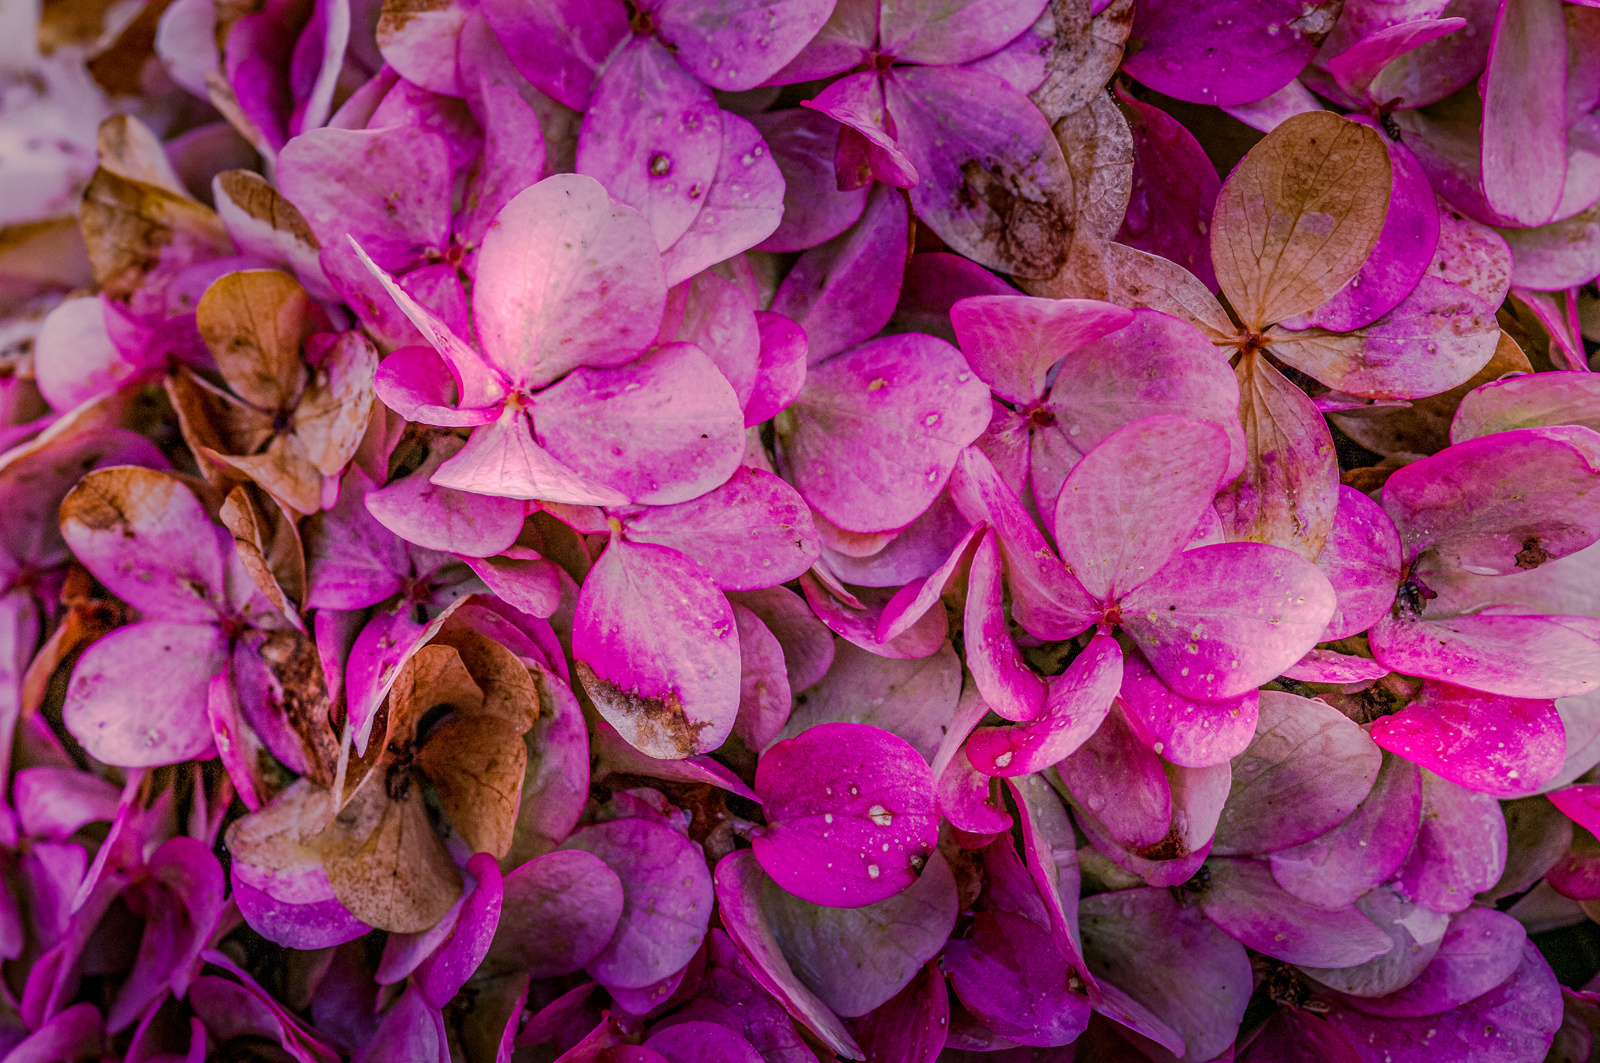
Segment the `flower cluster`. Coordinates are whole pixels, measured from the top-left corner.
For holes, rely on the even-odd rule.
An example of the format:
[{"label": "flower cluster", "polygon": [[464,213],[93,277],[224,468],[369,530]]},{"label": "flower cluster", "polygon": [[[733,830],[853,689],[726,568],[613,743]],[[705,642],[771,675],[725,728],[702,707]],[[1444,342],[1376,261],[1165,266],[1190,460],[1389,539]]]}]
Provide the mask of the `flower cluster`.
[{"label": "flower cluster", "polygon": [[0,9],[0,914],[0,1062],[290,1060],[300,1063],[1118,1063],[1532,1063],[1600,1059],[1600,979],[1580,946],[1600,907],[1600,374],[1600,3],[1559,0],[50,0]]}]

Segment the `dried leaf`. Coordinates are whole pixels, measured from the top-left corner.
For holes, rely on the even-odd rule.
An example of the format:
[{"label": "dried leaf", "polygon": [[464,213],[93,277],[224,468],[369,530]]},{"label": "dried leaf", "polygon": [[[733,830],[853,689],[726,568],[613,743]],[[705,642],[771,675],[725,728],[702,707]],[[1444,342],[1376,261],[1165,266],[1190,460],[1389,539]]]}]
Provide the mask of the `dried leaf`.
[{"label": "dried leaf", "polygon": [[484,704],[484,691],[472,677],[460,655],[454,648],[430,643],[417,650],[400,669],[390,693],[390,711],[387,731],[389,742],[404,750],[416,742],[416,727],[426,713],[433,708],[446,706],[463,715],[471,715],[481,711]]},{"label": "dried leaf", "polygon": [[1311,560],[1318,555],[1331,530],[1338,501],[1339,472],[1331,434],[1312,401],[1257,352],[1246,351],[1236,368],[1241,393],[1240,412],[1247,443],[1246,469],[1240,478],[1217,494],[1216,508],[1229,541],[1252,541],[1288,548]]},{"label": "dried leaf", "polygon": [[468,672],[482,691],[481,713],[502,719],[512,726],[518,734],[525,733],[540,716],[540,698],[533,678],[527,666],[504,645],[465,628],[446,628],[434,640],[430,647],[448,647],[456,651]]},{"label": "dried leaf", "polygon": [[527,750],[517,729],[503,718],[484,716],[459,716],[443,724],[429,739],[417,755],[416,765],[436,787],[454,828],[475,852],[488,852],[498,858],[510,851],[518,812],[521,788],[527,764]]},{"label": "dried leaf", "polygon": [[107,169],[98,169],[85,191],[80,216],[83,235],[96,283],[112,298],[127,302],[142,290],[153,275],[169,277],[192,263],[232,255],[235,247],[215,213],[198,202],[165,189],[135,181]]},{"label": "dried leaf", "polygon": [[1205,284],[1183,267],[1164,258],[1114,242],[1075,241],[1067,263],[1056,276],[1044,281],[1022,281],[1022,286],[1029,294],[1054,298],[1082,298],[1097,299],[1136,309],[1154,309],[1193,324],[1213,340],[1232,339],[1238,331]]},{"label": "dried leaf", "polygon": [[310,297],[294,278],[277,270],[251,270],[227,273],[207,288],[197,307],[197,325],[230,388],[244,400],[265,411],[281,411],[293,406],[307,382],[307,368],[301,356],[302,344],[321,323]]},{"label": "dried leaf", "polygon": [[141,96],[147,91],[143,75],[146,64],[154,60],[156,34],[162,15],[173,0],[148,0],[122,29],[114,41],[85,63],[89,73],[109,95]]},{"label": "dried leaf", "polygon": [[315,841],[330,883],[339,901],[358,919],[394,933],[418,933],[437,924],[463,890],[461,874],[431,827],[420,787],[407,771],[391,773],[381,768],[373,773]]},{"label": "dried leaf", "polygon": [[1212,249],[1219,284],[1246,326],[1254,330],[1318,307],[1353,278],[1376,244],[1386,216],[1392,173],[1387,150],[1378,132],[1328,112],[1318,111],[1290,117],[1251,151],[1223,185],[1213,218]]},{"label": "dried leaf", "polygon": [[97,130],[96,143],[99,165],[128,179],[160,188],[186,198],[192,198],[173,167],[158,137],[139,119],[130,115],[114,115],[101,123]]},{"label": "dried leaf", "polygon": [[[246,485],[238,485],[229,492],[219,512],[220,519],[233,535],[240,560],[248,574],[268,600],[295,624],[299,624],[297,600],[291,599],[282,586],[267,556],[276,540],[267,516]],[[283,558],[290,573],[296,571],[292,558],[298,556],[299,589],[304,593],[304,554],[298,550],[298,535],[292,535],[296,545],[295,555]]]},{"label": "dried leaf", "polygon": [[1049,9],[1055,25],[1056,40],[1048,58],[1046,80],[1029,96],[1051,122],[1081,109],[1106,85],[1121,59],[1134,17],[1134,0],[1114,0],[1091,18],[1091,0],[1051,0]]},{"label": "dried leaf", "polygon": [[1052,127],[1073,178],[1072,190],[1075,207],[1073,241],[1103,242],[1111,239],[1121,226],[1131,193],[1134,161],[1132,133],[1126,118],[1107,94],[1097,93],[1080,109],[1057,120]]}]

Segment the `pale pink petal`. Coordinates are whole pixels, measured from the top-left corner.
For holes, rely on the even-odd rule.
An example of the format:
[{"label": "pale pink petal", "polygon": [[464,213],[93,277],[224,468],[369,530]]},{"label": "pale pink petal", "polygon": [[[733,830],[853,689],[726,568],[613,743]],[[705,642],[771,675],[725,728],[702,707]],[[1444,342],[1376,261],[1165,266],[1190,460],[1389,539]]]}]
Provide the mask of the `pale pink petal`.
[{"label": "pale pink petal", "polygon": [[766,251],[803,251],[838,236],[853,224],[864,211],[870,187],[866,185],[843,192],[837,188],[834,163],[841,128],[836,121],[811,108],[795,107],[749,116],[771,151],[784,181],[784,212],[778,227],[756,247]]},{"label": "pale pink petal", "polygon": [[752,611],[777,638],[782,647],[791,690],[802,691],[818,682],[827,672],[835,656],[834,638],[825,625],[806,607],[804,599],[784,587],[773,587],[758,591],[733,593],[728,596],[732,602]]},{"label": "pale pink petal", "polygon": [[828,674],[817,685],[797,692],[795,708],[780,737],[792,738],[817,725],[838,722],[869,725],[892,733],[910,744],[926,760],[932,761],[944,744],[948,726],[953,726],[962,692],[962,672],[960,658],[948,644],[941,645],[936,652],[914,661],[884,657],[845,643],[839,647]]},{"label": "pale pink petal", "polygon": [[1437,620],[1396,619],[1385,615],[1368,633],[1374,657],[1392,670],[1514,698],[1568,698],[1600,688],[1600,641],[1546,616],[1477,615]]},{"label": "pale pink petal", "polygon": [[1500,806],[1493,797],[1471,792],[1428,771],[1422,771],[1423,812],[1414,846],[1405,864],[1400,869],[1394,882],[1402,895],[1434,911],[1457,912],[1471,905],[1475,894],[1489,888],[1500,878],[1507,860],[1507,830]]},{"label": "pale pink petal", "polygon": [[745,118],[723,111],[721,152],[714,178],[703,196],[701,208],[685,232],[661,254],[667,284],[674,284],[761,243],[777,229],[784,210],[784,177],[760,132]]},{"label": "pale pink petal", "polygon": [[442,463],[457,453],[463,445],[446,437],[437,440],[422,465],[404,478],[366,494],[364,501],[368,512],[395,535],[426,549],[451,552],[485,558],[511,547],[522,530],[525,506],[518,498],[489,498],[479,494],[469,494],[429,482]]},{"label": "pale pink petal", "polygon": [[614,936],[624,905],[623,887],[616,873],[597,856],[581,850],[558,850],[523,864],[505,876],[502,917],[484,961],[490,973],[525,971],[535,978],[551,978],[571,974],[592,963]]},{"label": "pale pink petal", "polygon": [[215,754],[205,707],[211,678],[226,666],[226,643],[216,626],[152,621],[122,627],[93,643],[77,661],[62,709],[64,725],[92,756],[105,763],[130,768],[172,764],[191,759],[207,759]]},{"label": "pale pink petal", "polygon": [[1124,308],[1093,300],[1031,298],[1024,296],[985,295],[963,299],[952,306],[950,314],[957,340],[970,365],[1000,398],[1024,406],[1042,400],[1047,388],[1046,377],[1051,367],[1064,355],[1130,324],[1134,313]]},{"label": "pale pink petal", "polygon": [[964,749],[975,768],[987,774],[1010,777],[1044,770],[1072,753],[1098,730],[1121,683],[1123,658],[1115,639],[1106,634],[1097,634],[1062,675],[1050,681],[1043,714],[1033,722],[1005,727],[983,727],[974,732]]},{"label": "pale pink petal", "polygon": [[1328,578],[1338,599],[1335,613],[1320,641],[1335,641],[1365,630],[1378,621],[1393,605],[1393,589],[1399,581],[1401,559],[1399,536],[1387,514],[1372,499],[1350,487],[1341,486],[1332,530],[1314,563]]},{"label": "pale pink petal", "polygon": [[[871,176],[891,187],[908,188],[918,184],[918,172],[890,131],[891,120],[886,110],[883,80],[874,70],[849,75],[831,84],[813,99],[804,101],[801,105],[834,119],[859,135],[858,143],[864,144]],[[839,155],[844,155],[851,134],[841,133]],[[835,164],[843,184],[847,173],[836,158]],[[856,187],[865,182],[855,177],[847,187]]]},{"label": "pale pink petal", "polygon": [[879,45],[883,52],[903,62],[942,65],[964,64],[994,52],[1028,29],[1048,5],[1042,0],[1024,0],[1021,4],[1004,0],[957,0],[936,5],[916,0],[882,0],[879,16]]},{"label": "pale pink petal", "polygon": [[1567,108],[1566,97],[1567,64],[1566,27],[1561,4],[1555,0],[1514,0],[1501,5],[1491,44],[1484,84],[1482,164],[1484,194],[1492,208],[1521,226],[1537,226],[1554,219],[1560,204],[1568,168]]},{"label": "pale pink petal", "polygon": [[509,499],[534,499],[578,505],[615,505],[627,501],[627,496],[612,487],[597,482],[564,465],[534,441],[526,412],[507,407],[495,422],[476,428],[465,446],[434,473],[433,482],[441,487],[479,495],[493,495]]},{"label": "pale pink petal", "polygon": [[1046,682],[1029,668],[1010,635],[1003,610],[1000,552],[994,534],[990,531],[980,540],[972,557],[968,586],[964,629],[968,663],[977,686],[987,703],[999,714],[1009,720],[1028,721],[1038,716],[1046,703]]}]

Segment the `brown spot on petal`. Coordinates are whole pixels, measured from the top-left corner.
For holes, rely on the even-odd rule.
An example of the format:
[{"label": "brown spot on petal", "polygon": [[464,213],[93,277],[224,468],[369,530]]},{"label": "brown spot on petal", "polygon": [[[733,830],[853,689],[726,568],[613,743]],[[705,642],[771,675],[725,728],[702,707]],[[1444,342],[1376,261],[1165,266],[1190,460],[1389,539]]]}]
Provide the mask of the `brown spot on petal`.
[{"label": "brown spot on petal", "polygon": [[581,661],[576,663],[577,674],[588,696],[608,719],[638,748],[659,757],[684,758],[699,752],[699,733],[709,725],[709,721],[690,722],[676,694],[670,692],[664,697],[645,696],[635,691],[624,690],[616,684],[597,675],[590,666]]},{"label": "brown spot on petal", "polygon": [[1554,555],[1543,548],[1537,537],[1531,537],[1524,540],[1521,550],[1515,554],[1516,567],[1520,569],[1534,569],[1548,561],[1554,559]]},{"label": "brown spot on petal", "polygon": [[985,241],[996,247],[1019,275],[1045,277],[1054,275],[1064,262],[1073,221],[1059,204],[1027,198],[1018,187],[1018,177],[998,165],[986,168],[977,160],[969,159],[960,166],[965,183],[959,196],[970,207],[986,207],[988,216],[984,219]]},{"label": "brown spot on petal", "polygon": [[1177,827],[1171,827],[1166,835],[1159,841],[1136,851],[1136,855],[1144,859],[1155,861],[1179,859],[1188,855],[1190,851]]}]

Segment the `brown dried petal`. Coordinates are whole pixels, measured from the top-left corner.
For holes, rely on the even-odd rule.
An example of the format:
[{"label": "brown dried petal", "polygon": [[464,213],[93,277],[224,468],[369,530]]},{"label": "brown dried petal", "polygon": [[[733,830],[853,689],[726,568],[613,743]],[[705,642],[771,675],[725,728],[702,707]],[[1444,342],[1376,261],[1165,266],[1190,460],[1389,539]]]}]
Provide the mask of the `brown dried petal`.
[{"label": "brown dried petal", "polygon": [[430,737],[417,756],[416,764],[437,790],[456,832],[477,852],[489,852],[498,859],[510,850],[516,823],[521,788],[527,764],[527,752],[519,732],[508,721],[492,716],[457,717],[446,722]]},{"label": "brown dried petal", "polygon": [[1331,530],[1338,499],[1339,473],[1332,437],[1322,417],[1309,398],[1257,352],[1245,351],[1236,369],[1241,394],[1240,412],[1247,443],[1246,467],[1240,478],[1219,492],[1215,504],[1228,541],[1253,541],[1292,549],[1308,559],[1315,559]]},{"label": "brown dried petal", "polygon": [[240,560],[252,580],[273,605],[287,616],[295,616],[296,606],[282,588],[267,559],[268,547],[267,517],[259,509],[247,485],[238,485],[230,491],[219,512],[220,519],[233,535]]},{"label": "brown dried petal", "polygon": [[434,926],[461,894],[461,874],[431,826],[420,786],[403,770],[391,780],[383,768],[376,770],[316,840],[325,871],[337,898],[358,919],[394,933],[416,933]]},{"label": "brown dried petal", "polygon": [[218,368],[234,393],[264,411],[290,410],[306,385],[307,370],[301,354],[302,344],[320,323],[311,298],[294,278],[278,270],[253,270],[228,273],[209,286],[197,306],[197,326],[217,362]]},{"label": "brown dried petal", "polygon": [[483,691],[483,702],[478,712],[503,719],[517,729],[519,734],[526,732],[540,716],[540,700],[533,676],[523,661],[503,645],[466,627],[446,625],[432,644],[452,648],[459,654],[473,680]]},{"label": "brown dried petal", "polygon": [[1073,241],[1105,242],[1111,239],[1121,227],[1131,192],[1134,160],[1132,134],[1125,116],[1107,94],[1097,92],[1085,106],[1055,122],[1053,129],[1073,177],[1073,194],[1076,208]]},{"label": "brown dried petal", "polygon": [[300,631],[285,630],[268,633],[255,648],[270,670],[278,688],[270,693],[278,709],[300,740],[305,760],[305,773],[322,786],[332,786],[340,746],[332,727],[326,681],[314,643]]},{"label": "brown dried petal", "polygon": [[1029,95],[1050,122],[1081,109],[1104,88],[1120,61],[1133,22],[1134,0],[1114,0],[1096,16],[1090,17],[1091,0],[1051,0],[1050,9],[1056,28],[1056,42],[1048,60],[1046,80]]},{"label": "brown dried petal", "polygon": [[97,149],[99,166],[128,179],[164,189],[184,198],[192,198],[173,167],[158,137],[139,119],[130,115],[114,115],[101,123],[97,130]]},{"label": "brown dried petal", "polygon": [[301,396],[292,416],[290,429],[303,456],[324,475],[334,475],[341,471],[354,455],[362,440],[374,403],[373,381],[378,361],[377,351],[366,337],[358,332],[349,331],[341,333]]},{"label": "brown dried petal", "polygon": [[263,224],[297,244],[312,250],[320,250],[321,245],[297,208],[260,175],[250,170],[230,170],[217,175],[213,184],[219,193],[219,211],[223,210],[223,201],[250,219]]},{"label": "brown dried petal", "polygon": [[[190,265],[234,254],[233,242],[213,211],[196,201],[159,187],[132,180],[105,168],[98,168],[85,191],[79,219],[95,281],[109,297],[128,302],[137,311],[165,311],[164,283]],[[143,299],[135,299],[148,284],[152,291]]]},{"label": "brown dried petal", "polygon": [[1222,186],[1212,222],[1212,258],[1221,288],[1247,327],[1257,329],[1318,307],[1353,278],[1372,251],[1385,222],[1392,178],[1391,163],[1379,132],[1323,110],[1292,116],[1254,147]]},{"label": "brown dried petal", "polygon": [[0,308],[5,308],[14,294],[21,300],[28,299],[41,289],[52,288],[68,290],[88,287],[93,281],[86,249],[77,219],[71,216],[0,227],[0,278],[4,278],[6,293],[0,300]]},{"label": "brown dried petal", "polygon": [[88,61],[86,65],[90,74],[109,95],[141,96],[147,91],[144,76],[145,67],[156,59],[154,47],[157,31],[162,15],[173,0],[148,0],[120,32],[114,41]]},{"label": "brown dried petal", "polygon": [[[164,379],[165,389],[177,415],[181,432],[192,453],[199,459],[202,449],[224,454],[255,454],[273,437],[273,425],[269,416],[202,385],[187,367],[179,366]],[[199,461],[201,471],[213,482],[217,482],[206,461]]]},{"label": "brown dried petal", "polygon": [[410,746],[418,739],[415,730],[422,717],[435,707],[448,705],[459,715],[467,716],[481,712],[484,705],[484,690],[474,679],[456,648],[431,642],[417,650],[403,665],[390,692],[390,717],[388,733],[392,744],[399,748]]},{"label": "brown dried petal", "polygon": [[207,456],[239,471],[289,508],[300,514],[314,513],[320,509],[322,482],[321,474],[306,458],[292,435],[282,433],[272,439],[265,452],[256,455],[240,456],[210,452]]},{"label": "brown dried petal", "polygon": [[1051,280],[1019,282],[1029,294],[1054,298],[1083,298],[1103,300],[1136,309],[1147,308],[1167,313],[1193,324],[1213,340],[1231,339],[1239,333],[1209,289],[1192,273],[1172,261],[1119,243],[1075,241],[1065,267]]}]

